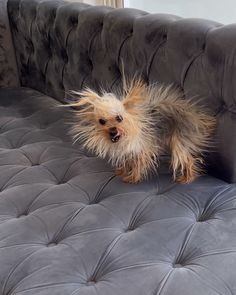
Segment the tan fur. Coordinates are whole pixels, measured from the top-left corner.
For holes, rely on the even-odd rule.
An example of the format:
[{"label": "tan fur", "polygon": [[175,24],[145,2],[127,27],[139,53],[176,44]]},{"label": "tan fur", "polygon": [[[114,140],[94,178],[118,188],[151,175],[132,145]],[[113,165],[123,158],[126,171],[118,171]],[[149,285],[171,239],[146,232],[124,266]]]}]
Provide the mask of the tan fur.
[{"label": "tan fur", "polygon": [[[188,183],[194,180],[201,172],[203,161],[203,152],[207,149],[210,142],[210,137],[215,126],[215,119],[206,113],[203,108],[199,106],[192,100],[185,100],[182,94],[170,86],[168,87],[147,86],[139,79],[130,81],[129,86],[125,82],[124,92],[121,97],[117,97],[113,94],[104,92],[100,95],[89,89],[74,94],[81,96],[79,101],[69,106],[76,106],[75,117],[75,122],[71,130],[74,140],[81,140],[84,146],[101,158],[107,158],[116,169],[116,174],[121,176],[125,182],[135,183],[147,177],[150,171],[157,167],[159,157],[161,152],[167,148],[171,151],[171,168],[173,172],[173,177],[177,182]],[[109,136],[109,129],[116,127],[117,131],[120,136],[119,142],[112,142]],[[106,121],[105,126],[99,123],[100,118]],[[122,122],[117,121],[117,115],[123,118]]]}]

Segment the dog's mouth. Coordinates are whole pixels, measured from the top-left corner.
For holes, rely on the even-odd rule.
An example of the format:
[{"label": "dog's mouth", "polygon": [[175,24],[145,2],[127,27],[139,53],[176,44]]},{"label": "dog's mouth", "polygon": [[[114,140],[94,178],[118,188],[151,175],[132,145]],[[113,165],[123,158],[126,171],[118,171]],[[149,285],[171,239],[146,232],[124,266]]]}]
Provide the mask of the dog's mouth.
[{"label": "dog's mouth", "polygon": [[121,138],[121,137],[125,135],[124,130],[119,128],[119,129],[115,127],[114,128],[110,128],[109,132],[109,136],[112,143],[117,143]]},{"label": "dog's mouth", "polygon": [[115,135],[117,136],[111,137],[111,141],[114,143],[118,142],[121,136],[119,135]]}]

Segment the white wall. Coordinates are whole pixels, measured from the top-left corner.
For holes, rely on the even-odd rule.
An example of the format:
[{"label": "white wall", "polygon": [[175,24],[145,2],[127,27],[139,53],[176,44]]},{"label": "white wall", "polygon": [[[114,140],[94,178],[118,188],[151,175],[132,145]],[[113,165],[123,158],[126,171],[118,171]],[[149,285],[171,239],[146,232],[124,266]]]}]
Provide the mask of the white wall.
[{"label": "white wall", "polygon": [[236,0],[124,0],[124,7],[131,7],[147,11],[153,13],[166,13],[173,14],[184,17],[189,17],[210,19],[219,22],[226,24],[232,23],[236,23]]}]

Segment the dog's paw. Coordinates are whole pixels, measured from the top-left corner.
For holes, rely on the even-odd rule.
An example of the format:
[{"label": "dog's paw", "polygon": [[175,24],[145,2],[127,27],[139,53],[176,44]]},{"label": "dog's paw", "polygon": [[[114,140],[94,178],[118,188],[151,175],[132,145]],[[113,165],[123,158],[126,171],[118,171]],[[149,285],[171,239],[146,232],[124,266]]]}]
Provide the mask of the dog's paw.
[{"label": "dog's paw", "polygon": [[196,177],[196,175],[181,175],[177,177],[175,181],[178,183],[183,184],[188,184],[194,181]]},{"label": "dog's paw", "polygon": [[140,182],[141,179],[135,175],[126,175],[128,176],[124,176],[122,180],[126,183],[135,184],[139,182]]},{"label": "dog's paw", "polygon": [[120,176],[124,175],[124,173],[123,169],[120,168],[119,170],[119,168],[115,170],[115,174],[116,176]]}]

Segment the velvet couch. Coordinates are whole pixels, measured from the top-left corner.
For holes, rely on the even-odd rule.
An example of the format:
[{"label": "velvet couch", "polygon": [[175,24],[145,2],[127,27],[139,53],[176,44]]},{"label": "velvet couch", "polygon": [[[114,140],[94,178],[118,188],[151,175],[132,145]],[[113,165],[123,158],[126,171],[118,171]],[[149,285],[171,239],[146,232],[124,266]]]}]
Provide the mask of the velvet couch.
[{"label": "velvet couch", "polygon": [[[1,0],[0,5],[0,220],[0,295],[232,295],[236,294],[236,66],[236,25],[225,26],[212,21],[197,19],[183,19],[173,15],[151,14],[133,9],[114,9],[107,7],[94,7],[84,4],[64,2],[60,0]],[[57,108],[58,103],[70,101],[69,90],[78,90],[86,86],[97,90],[101,85],[110,91],[120,86],[122,60],[127,76],[138,72],[147,82],[174,83],[190,96],[201,97],[217,118],[218,124],[215,136],[216,147],[207,157],[207,173],[188,185],[181,185],[173,182],[167,166],[161,165],[159,173],[148,180],[135,185],[123,183],[108,164],[83,150],[78,143],[73,145],[69,136],[65,108]]]}]

